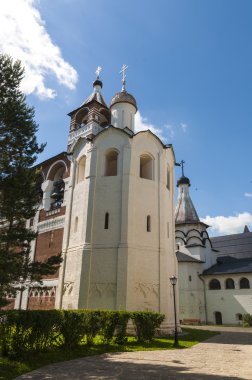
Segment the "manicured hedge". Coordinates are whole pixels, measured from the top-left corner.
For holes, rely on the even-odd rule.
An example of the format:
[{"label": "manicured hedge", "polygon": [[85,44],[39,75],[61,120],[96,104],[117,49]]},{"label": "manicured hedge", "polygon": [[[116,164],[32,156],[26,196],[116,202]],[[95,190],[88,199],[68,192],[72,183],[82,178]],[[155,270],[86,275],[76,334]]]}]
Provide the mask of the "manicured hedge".
[{"label": "manicured hedge", "polygon": [[42,311],[20,310],[11,310],[7,311],[0,311],[0,344],[2,355],[11,355],[18,356],[28,352],[42,351],[56,349],[63,347],[70,349],[77,347],[80,343],[85,344],[92,345],[96,336],[99,335],[105,344],[113,342],[117,344],[124,344],[127,340],[127,333],[126,333],[128,322],[131,320],[135,329],[136,335],[139,341],[151,341],[160,325],[164,319],[164,315],[158,313],[144,312],[111,311],[103,310],[58,310]]}]

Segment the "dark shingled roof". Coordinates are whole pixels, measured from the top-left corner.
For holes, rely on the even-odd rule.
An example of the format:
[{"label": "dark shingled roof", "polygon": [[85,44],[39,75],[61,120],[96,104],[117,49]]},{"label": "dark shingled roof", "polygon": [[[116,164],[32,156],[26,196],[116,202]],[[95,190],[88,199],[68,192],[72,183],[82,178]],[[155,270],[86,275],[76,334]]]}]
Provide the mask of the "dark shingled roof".
[{"label": "dark shingled roof", "polygon": [[176,254],[178,262],[192,262],[203,263],[203,261],[197,259],[182,252],[178,251],[177,250]]},{"label": "dark shingled roof", "polygon": [[[186,177],[181,177],[179,181],[178,180],[178,185],[180,188],[178,197],[175,210],[175,223],[176,225],[181,224],[189,224],[200,223],[200,220],[197,213],[189,194],[189,183],[185,181],[184,183],[181,178],[187,178],[185,179],[189,181],[190,180]],[[183,185],[187,185],[185,186],[183,188]]]},{"label": "dark shingled roof", "polygon": [[220,254],[229,255],[233,255],[240,258],[252,257],[252,232],[245,232],[243,233],[230,235],[214,237],[211,237],[212,244],[214,249],[220,250]]},{"label": "dark shingled roof", "polygon": [[245,273],[252,273],[252,258],[238,259],[233,257],[227,256],[222,256],[224,257],[219,257],[217,260],[217,264],[214,265],[203,272],[203,275],[216,274],[224,274]]}]

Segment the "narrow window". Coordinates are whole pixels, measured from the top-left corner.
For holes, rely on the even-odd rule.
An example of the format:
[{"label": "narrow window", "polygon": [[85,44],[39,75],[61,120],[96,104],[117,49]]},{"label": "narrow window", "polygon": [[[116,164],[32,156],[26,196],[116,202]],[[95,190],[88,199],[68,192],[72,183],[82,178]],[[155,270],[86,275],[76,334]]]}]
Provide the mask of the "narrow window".
[{"label": "narrow window", "polygon": [[168,165],[167,169],[167,173],[166,184],[167,189],[170,190],[170,170]]},{"label": "narrow window", "polygon": [[77,176],[77,183],[78,183],[84,180],[85,176],[86,159],[86,156],[85,156],[81,157],[81,158],[78,163]]},{"label": "narrow window", "polygon": [[124,110],[122,110],[122,127],[124,128],[125,127],[124,124]]},{"label": "narrow window", "polygon": [[221,288],[221,286],[219,280],[215,279],[212,279],[209,284],[209,289],[212,290],[220,290]]},{"label": "narrow window", "polygon": [[50,231],[50,237],[49,244],[49,248],[53,246],[54,231],[52,231],[54,230]]},{"label": "narrow window", "polygon": [[31,218],[30,221],[29,225],[30,223],[30,227],[32,227],[34,224],[34,218]]},{"label": "narrow window", "polygon": [[108,229],[109,227],[109,214],[110,213],[106,212],[105,217],[104,229]]},{"label": "narrow window", "polygon": [[153,180],[153,161],[152,157],[146,154],[144,154],[140,156],[140,177],[143,178]]},{"label": "narrow window", "polygon": [[74,228],[74,232],[76,233],[78,228],[78,217],[75,218]]},{"label": "narrow window", "polygon": [[151,217],[149,214],[147,217],[147,232],[151,232]]},{"label": "narrow window", "polygon": [[[169,239],[169,222],[167,222],[167,236]],[[178,247],[178,249],[179,249],[179,248]]]},{"label": "narrow window", "polygon": [[113,151],[108,152],[105,156],[105,176],[117,176],[117,172],[118,156],[118,152],[113,150]]},{"label": "narrow window", "polygon": [[234,289],[235,288],[234,281],[233,279],[229,278],[228,278],[225,283],[226,287],[226,289]]},{"label": "narrow window", "polygon": [[250,284],[248,279],[246,278],[242,278],[240,281],[240,289],[248,289],[250,288]]},{"label": "narrow window", "polygon": [[189,275],[189,276],[189,280],[191,283],[192,279],[191,275]]}]

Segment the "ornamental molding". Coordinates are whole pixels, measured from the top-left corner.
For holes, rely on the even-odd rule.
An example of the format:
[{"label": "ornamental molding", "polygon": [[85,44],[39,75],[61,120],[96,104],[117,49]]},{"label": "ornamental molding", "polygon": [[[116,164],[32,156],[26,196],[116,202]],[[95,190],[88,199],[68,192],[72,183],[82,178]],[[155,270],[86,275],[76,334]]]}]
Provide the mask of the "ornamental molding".
[{"label": "ornamental molding", "polygon": [[114,295],[116,291],[116,283],[92,283],[90,287],[90,295],[95,295],[101,298],[102,297],[105,295]]},{"label": "ornamental molding", "polygon": [[145,283],[138,283],[140,282],[136,283],[134,288],[135,292],[142,294],[142,295],[144,298],[148,298],[148,296],[153,295],[157,298],[158,298],[160,291],[160,286],[159,284]]},{"label": "ornamental molding", "polygon": [[62,228],[64,227],[65,217],[66,216],[57,217],[53,219],[45,221],[39,223],[37,227],[37,230],[39,234],[42,233],[57,229]]}]

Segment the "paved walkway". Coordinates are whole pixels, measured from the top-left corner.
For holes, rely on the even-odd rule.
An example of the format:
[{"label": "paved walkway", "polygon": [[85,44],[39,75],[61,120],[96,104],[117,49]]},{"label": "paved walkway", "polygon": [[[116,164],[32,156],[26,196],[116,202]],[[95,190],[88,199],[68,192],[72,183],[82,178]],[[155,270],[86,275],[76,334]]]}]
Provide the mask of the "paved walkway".
[{"label": "paved walkway", "polygon": [[252,334],[228,331],[214,337],[189,349],[161,351],[145,351],[129,353],[108,354],[92,357],[88,357],[51,365],[42,368],[31,373],[20,376],[16,379],[42,380],[46,379],[63,380],[81,380],[85,379],[96,380],[172,380],[174,379],[185,380],[241,379],[252,379]]}]

